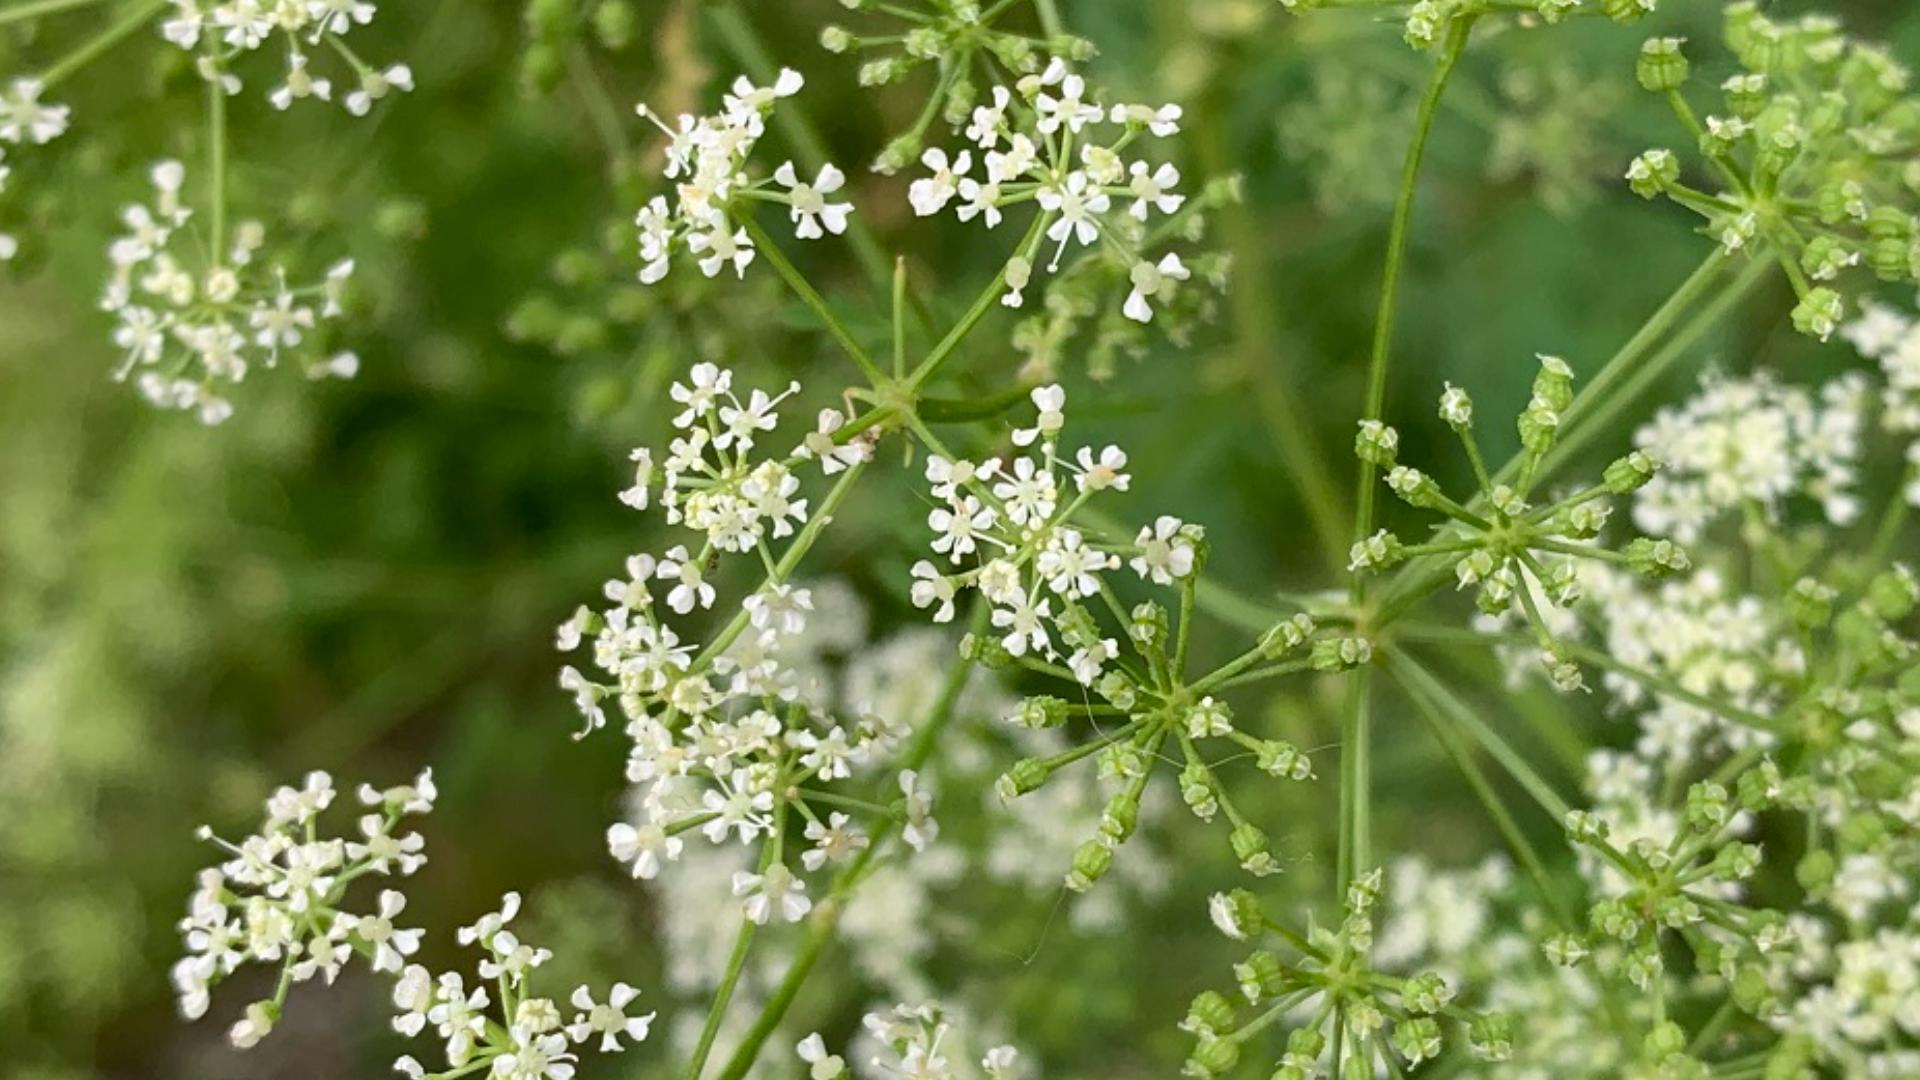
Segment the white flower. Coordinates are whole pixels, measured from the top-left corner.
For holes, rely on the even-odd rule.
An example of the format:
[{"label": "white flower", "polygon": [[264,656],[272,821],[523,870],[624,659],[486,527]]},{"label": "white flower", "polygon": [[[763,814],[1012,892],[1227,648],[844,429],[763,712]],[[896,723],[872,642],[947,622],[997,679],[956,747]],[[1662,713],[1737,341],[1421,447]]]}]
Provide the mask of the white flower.
[{"label": "white flower", "polygon": [[1178,210],[1186,197],[1171,191],[1180,182],[1180,173],[1171,163],[1163,163],[1151,171],[1145,161],[1135,161],[1129,168],[1129,187],[1136,199],[1127,212],[1140,221],[1147,222],[1150,210],[1156,209],[1163,214],[1170,214]]},{"label": "white flower", "polygon": [[0,141],[16,144],[26,140],[42,146],[65,133],[69,123],[70,109],[67,105],[42,104],[39,99],[45,88],[40,80],[32,78],[15,78],[0,94]]},{"label": "white flower", "polygon": [[1039,117],[1037,125],[1039,131],[1050,135],[1064,125],[1070,133],[1078,134],[1087,123],[1100,121],[1105,114],[1104,110],[1083,100],[1086,90],[1084,79],[1077,75],[1065,73],[1064,64],[1056,58],[1041,79],[1043,85],[1059,85],[1058,97],[1044,90],[1036,96],[1035,107]]},{"label": "white flower", "polygon": [[406,64],[394,64],[382,70],[368,69],[362,73],[360,87],[348,94],[344,102],[346,109],[355,116],[363,116],[370,112],[372,105],[393,90],[411,92],[414,88],[411,70]]},{"label": "white flower", "polygon": [[606,1003],[595,1003],[587,986],[577,987],[569,1000],[575,1008],[583,1010],[567,1028],[568,1035],[575,1043],[584,1043],[595,1033],[601,1034],[599,1049],[603,1052],[619,1052],[624,1048],[618,1037],[624,1035],[637,1042],[645,1041],[656,1014],[651,1012],[643,1016],[629,1017],[625,1010],[639,995],[639,991],[623,982],[615,982],[611,988]]},{"label": "white flower", "polygon": [[1077,489],[1081,491],[1100,491],[1110,489],[1127,492],[1131,478],[1124,470],[1129,462],[1126,453],[1114,444],[1103,449],[1096,461],[1090,447],[1080,447],[1076,457],[1080,473],[1074,478]]},{"label": "white flower", "polygon": [[932,817],[933,803],[932,796],[919,782],[918,772],[904,769],[899,776],[899,785],[903,794],[903,802],[907,820],[902,832],[903,839],[916,851],[923,851],[938,835],[938,822]]},{"label": "white flower", "polygon": [[845,181],[845,174],[830,163],[823,165],[816,179],[810,184],[799,181],[792,162],[785,162],[775,172],[775,181],[789,189],[790,216],[795,225],[796,236],[803,239],[821,238],[823,223],[826,231],[838,235],[844,233],[848,226],[848,217],[854,206],[849,202],[829,203],[826,197],[841,189]]},{"label": "white flower", "polygon": [[1060,182],[1040,187],[1035,197],[1042,208],[1059,215],[1047,230],[1047,237],[1057,243],[1057,249],[1048,270],[1056,270],[1069,242],[1076,241],[1082,245],[1092,244],[1101,235],[1097,217],[1111,207],[1111,199],[1103,190],[1090,185],[1086,173],[1076,170]]},{"label": "white flower", "polygon": [[735,896],[744,898],[743,909],[746,918],[757,924],[766,925],[776,913],[782,920],[790,923],[800,921],[813,906],[805,894],[805,883],[794,876],[786,866],[776,862],[762,874],[735,871],[731,881],[731,889]]},{"label": "white flower", "polygon": [[1144,323],[1152,321],[1153,314],[1149,299],[1163,302],[1170,298],[1177,284],[1190,279],[1191,273],[1184,265],[1177,254],[1169,252],[1156,264],[1143,261],[1135,263],[1130,272],[1132,290],[1123,306],[1123,313],[1136,321]]},{"label": "white flower", "polygon": [[609,852],[616,861],[630,865],[634,879],[651,880],[657,876],[664,861],[676,861],[680,856],[685,843],[679,836],[669,836],[659,824],[649,823],[637,828],[622,821],[609,827],[606,834]]},{"label": "white flower", "polygon": [[836,1080],[846,1075],[846,1063],[838,1056],[829,1054],[819,1033],[808,1034],[797,1046],[796,1051],[801,1060],[809,1066],[809,1080]]},{"label": "white flower", "polygon": [[911,589],[911,599],[916,608],[924,608],[939,605],[933,616],[935,622],[944,623],[952,620],[955,614],[956,587],[952,580],[942,575],[932,563],[924,559],[916,562],[910,571],[914,580]]},{"label": "white flower", "polygon": [[921,161],[934,175],[913,181],[909,188],[909,201],[918,216],[929,216],[939,213],[958,192],[961,180],[971,168],[971,154],[963,150],[950,162],[945,150],[932,146],[923,153]]},{"label": "white flower", "polygon": [[1193,570],[1195,553],[1191,542],[1181,532],[1183,523],[1176,518],[1163,515],[1151,526],[1142,528],[1135,542],[1140,552],[1130,562],[1131,568],[1142,577],[1161,585],[1170,585],[1175,579],[1188,576]]},{"label": "white flower", "polygon": [[947,554],[954,563],[958,563],[962,556],[975,552],[980,534],[993,527],[996,520],[996,513],[970,494],[956,500],[947,507],[937,507],[928,514],[928,526],[938,534],[931,545],[935,553]]},{"label": "white flower", "polygon": [[824,825],[817,820],[809,821],[804,832],[805,837],[814,842],[814,846],[802,854],[802,864],[809,872],[816,871],[829,862],[842,862],[869,846],[869,838],[858,829],[848,827],[849,817],[846,813],[832,812]]}]

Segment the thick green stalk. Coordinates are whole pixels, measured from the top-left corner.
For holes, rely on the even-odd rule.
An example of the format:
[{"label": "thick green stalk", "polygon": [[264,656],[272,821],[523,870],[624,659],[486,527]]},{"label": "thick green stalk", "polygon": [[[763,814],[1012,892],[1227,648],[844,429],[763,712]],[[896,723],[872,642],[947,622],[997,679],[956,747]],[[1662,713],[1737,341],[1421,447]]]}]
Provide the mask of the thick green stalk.
[{"label": "thick green stalk", "polygon": [[[1451,22],[1442,53],[1416,114],[1415,131],[1405,159],[1392,221],[1368,373],[1364,417],[1378,419],[1383,413],[1399,283],[1419,175],[1433,124],[1444,90],[1470,38],[1474,17],[1462,16]],[[1341,887],[1371,867],[1371,732],[1370,671],[1365,666],[1354,671],[1349,683],[1342,730],[1338,870]],[[1363,539],[1373,531],[1376,490],[1376,466],[1370,461],[1362,461],[1356,494],[1356,539]],[[1366,576],[1354,575],[1350,592],[1356,606],[1366,598]]]}]

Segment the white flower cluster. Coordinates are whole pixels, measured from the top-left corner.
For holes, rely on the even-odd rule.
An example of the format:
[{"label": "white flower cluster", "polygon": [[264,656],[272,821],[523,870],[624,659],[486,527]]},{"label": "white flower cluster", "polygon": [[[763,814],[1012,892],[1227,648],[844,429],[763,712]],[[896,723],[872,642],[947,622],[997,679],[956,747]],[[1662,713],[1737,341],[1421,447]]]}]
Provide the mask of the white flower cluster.
[{"label": "white flower cluster", "polygon": [[[863,1019],[864,1032],[877,1047],[862,1075],[909,1080],[1012,1080],[1025,1075],[1017,1049],[1010,1045],[998,1045],[986,1050],[975,1069],[953,1057],[954,1027],[940,1006],[898,1004],[887,1010],[867,1014]],[[797,1052],[811,1080],[843,1080],[851,1075],[842,1056],[829,1053],[822,1037],[814,1032],[798,1043]]]},{"label": "white flower cluster", "polygon": [[232,404],[215,387],[241,382],[254,367],[274,368],[287,357],[298,359],[309,378],[351,378],[358,370],[358,359],[351,351],[320,356],[318,326],[342,315],[342,299],[354,267],[350,259],[336,263],[319,283],[291,285],[283,267],[262,265],[258,257],[266,237],[262,226],[251,222],[239,224],[226,251],[207,254],[208,238],[188,226],[194,215],[180,198],[186,170],[179,162],[165,161],[153,167],[154,203],[128,205],[121,214],[126,231],[107,249],[112,271],[100,305],[118,321],[112,337],[125,356],[114,377],[120,381],[136,374],[140,392],[157,406],[195,411],[203,422],[216,425],[231,416]]},{"label": "white flower cluster", "polygon": [[696,117],[685,113],[670,127],[644,103],[636,110],[668,136],[666,176],[676,182],[674,202],[656,194],[637,214],[642,283],[652,284],[666,277],[674,250],[686,251],[709,278],[730,266],[739,277],[755,257],[756,247],[738,217],[754,200],[787,206],[796,237],[814,239],[846,231],[853,204],[835,200],[846,180],[843,172],[829,163],[811,180],[802,179],[791,161],[781,164],[770,178],[753,179],[746,165],[778,100],[795,95],[805,83],[801,74],[783,68],[771,86],[759,87],[743,76],[736,79],[718,114]]},{"label": "white flower cluster", "polygon": [[[0,92],[0,144],[22,144],[45,145],[65,133],[69,126],[70,106],[43,102],[44,87],[40,80],[32,78],[14,78]],[[0,262],[11,260],[18,253],[18,240],[10,234],[0,233]],[[0,147],[0,195],[5,192],[11,169],[6,163],[4,147]]]},{"label": "white flower cluster", "polygon": [[[1178,133],[1182,111],[1178,105],[1098,104],[1083,78],[1056,57],[1040,74],[1022,77],[1013,90],[995,85],[990,102],[974,107],[962,133],[972,146],[954,153],[932,146],[920,158],[930,174],[912,182],[908,194],[916,215],[931,216],[951,207],[962,222],[978,219],[990,229],[1001,223],[1006,208],[1034,202],[1045,217],[1045,238],[1055,244],[1047,269],[1057,272],[1069,247],[1098,245],[1127,269],[1132,288],[1123,305],[1124,314],[1140,323],[1152,320],[1154,304],[1165,301],[1192,275],[1177,253],[1167,252],[1156,260],[1145,251],[1158,237],[1148,226],[1156,214],[1164,218],[1180,209],[1187,197],[1178,191],[1181,175],[1173,164],[1123,156],[1142,135],[1164,138]],[[1037,235],[1008,263],[1006,306],[1022,306],[1039,239]],[[981,171],[973,172],[977,152]]]},{"label": "white flower cluster", "polygon": [[[1000,645],[1012,656],[1058,657],[1059,622],[1079,602],[1102,594],[1101,575],[1127,564],[1140,578],[1164,586],[1193,574],[1201,531],[1167,515],[1142,528],[1132,543],[1103,543],[1098,534],[1073,524],[1073,517],[1100,491],[1128,489],[1127,456],[1117,445],[1098,452],[1083,446],[1072,459],[1060,455],[1058,441],[1064,425],[1065,391],[1052,384],[1031,392],[1038,414],[1034,427],[1013,431],[1014,444],[1034,450],[1005,462],[993,457],[980,462],[929,456],[925,474],[938,505],[928,515],[932,551],[951,567],[974,561],[973,567],[949,574],[931,559],[913,565],[912,599],[916,606],[933,609],[935,622],[952,620],[960,591],[975,587],[992,605],[991,623],[1000,633]],[[1114,640],[1089,640],[1075,646],[1068,665],[1082,685],[1094,686],[1120,651]]]},{"label": "white flower cluster", "polygon": [[[508,926],[520,909],[520,895],[506,893],[501,908],[457,932],[458,943],[483,950],[471,987],[459,971],[435,973],[420,964],[408,964],[398,975],[391,994],[394,1031],[415,1038],[430,1027],[444,1043],[448,1072],[432,1074],[411,1055],[398,1058],[394,1069],[412,1080],[484,1071],[497,1080],[568,1080],[576,1074],[576,1048],[595,1042],[602,1053],[623,1052],[622,1037],[638,1042],[646,1040],[656,1013],[637,1015],[630,1011],[640,992],[622,981],[613,984],[605,1000],[597,1000],[589,986],[577,986],[568,1000],[574,1012],[568,1020],[557,1001],[532,995],[528,988],[529,974],[552,958],[551,951],[524,943]],[[499,1001],[492,1000],[488,987],[497,988]],[[488,1009],[497,1004],[497,1019]]]},{"label": "white flower cluster", "polygon": [[[706,535],[697,555],[678,545],[661,555],[635,554],[603,591],[611,606],[597,613],[583,606],[557,633],[562,652],[589,645],[602,683],[567,665],[559,678],[587,722],[583,735],[606,724],[604,701],[617,701],[633,743],[626,775],[641,787],[641,824],[616,823],[607,833],[611,852],[640,878],[651,878],[683,851],[682,833],[697,828],[713,844],[780,836],[777,819],[802,783],[840,781],[891,752],[903,735],[902,719],[865,716],[844,725],[803,692],[806,680],[791,658],[815,608],[813,593],[774,572],[742,602],[729,627],[698,653],[669,622],[715,606],[719,591],[709,579],[725,553],[760,552],[768,569],[774,566],[767,539],[786,537],[809,516],[792,466],[811,457],[832,474],[863,462],[869,446],[811,438],[788,459],[749,460],[757,436],[777,426],[776,399],[756,389],[744,403],[731,393],[732,373],[705,363],[671,391],[684,410],[673,422],[684,431],[661,468],[659,500],[670,521]],[[809,909],[804,883],[778,860],[754,873],[736,874],[733,886],[750,919],[797,921]],[[868,838],[842,813],[819,819],[803,806],[811,848],[800,860],[809,872],[867,847]],[[899,774],[905,840],[920,849],[935,835],[930,799],[911,770]],[[651,453],[639,451],[636,482],[621,498],[636,509],[650,506],[656,477]]]},{"label": "white flower cluster", "polygon": [[1662,463],[1664,469],[1636,494],[1632,515],[1640,529],[1687,544],[1695,541],[1726,512],[1752,508],[1774,514],[1789,497],[1804,495],[1818,502],[1831,523],[1844,526],[1858,517],[1861,503],[1855,491],[1860,444],[1871,399],[1867,380],[1856,375],[1830,381],[1817,392],[1782,383],[1765,371],[1744,377],[1709,375],[1696,396],[1680,406],[1664,408],[1636,434],[1634,443]]},{"label": "white flower cluster", "polygon": [[1908,315],[1883,304],[1868,303],[1859,319],[1843,328],[1842,334],[1862,356],[1878,362],[1885,379],[1881,425],[1890,435],[1907,441],[1905,456],[1910,467],[1903,493],[1909,503],[1920,507],[1920,324]]},{"label": "white flower cluster", "polygon": [[348,889],[359,877],[414,874],[425,862],[420,834],[395,832],[403,818],[429,813],[437,794],[429,769],[410,784],[379,791],[363,784],[357,795],[363,809],[356,839],[322,838],[315,824],[337,795],[329,774],[309,773],[300,787],[280,787],[267,800],[261,829],[237,844],[216,839],[208,828],[199,833],[227,851],[232,858],[202,872],[180,928],[187,951],[171,972],[182,1013],[191,1020],[204,1016],[210,1004],[210,988],[250,961],[282,968],[282,985],[274,999],[254,1003],[230,1032],[231,1042],[245,1049],[271,1031],[289,982],[304,982],[318,975],[331,984],[354,952],[362,953],[376,971],[396,973],[418,948],[421,931],[397,929],[392,921],[405,908],[405,897],[393,890],[381,890],[374,911],[360,916],[343,908]]},{"label": "white flower cluster", "polygon": [[335,100],[335,80],[309,70],[312,58],[308,50],[324,46],[343,61],[353,77],[340,98],[341,105],[354,116],[367,116],[375,103],[395,91],[411,91],[415,85],[410,67],[402,62],[381,67],[364,62],[345,41],[347,34],[374,21],[376,6],[367,0],[173,0],[174,10],[161,26],[164,37],[185,50],[199,53],[199,73],[227,94],[237,94],[243,84],[231,71],[231,64],[242,56],[276,44],[285,49],[286,66],[282,82],[268,93],[275,108],[285,110],[297,99]]}]

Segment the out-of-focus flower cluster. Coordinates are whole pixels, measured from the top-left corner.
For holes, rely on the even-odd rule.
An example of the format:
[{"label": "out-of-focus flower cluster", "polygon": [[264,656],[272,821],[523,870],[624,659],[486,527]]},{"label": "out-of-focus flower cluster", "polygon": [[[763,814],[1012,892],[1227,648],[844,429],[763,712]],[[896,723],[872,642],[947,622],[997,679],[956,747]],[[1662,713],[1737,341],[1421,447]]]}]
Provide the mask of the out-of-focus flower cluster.
[{"label": "out-of-focus flower cluster", "polygon": [[126,231],[107,251],[113,271],[100,305],[117,320],[112,339],[124,355],[114,378],[133,379],[144,397],[161,407],[194,411],[204,423],[218,424],[233,413],[223,387],[239,383],[255,368],[275,368],[285,359],[301,364],[309,378],[352,378],[360,364],[351,351],[322,356],[323,323],[338,319],[354,265],[349,259],[335,264],[319,282],[292,284],[285,269],[260,258],[266,239],[264,227],[254,222],[239,223],[224,251],[207,252],[217,239],[208,235],[182,197],[186,169],[170,160],[153,167],[154,203],[128,205],[121,214]]}]

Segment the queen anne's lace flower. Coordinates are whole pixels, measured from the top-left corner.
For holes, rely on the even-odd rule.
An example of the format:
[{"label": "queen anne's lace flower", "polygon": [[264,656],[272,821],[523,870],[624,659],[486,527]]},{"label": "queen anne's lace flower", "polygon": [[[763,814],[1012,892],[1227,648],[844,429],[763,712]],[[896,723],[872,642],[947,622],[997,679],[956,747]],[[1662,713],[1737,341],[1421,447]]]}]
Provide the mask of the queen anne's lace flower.
[{"label": "queen anne's lace flower", "polygon": [[1058,272],[1071,248],[1093,248],[1117,261],[1133,284],[1122,311],[1137,322],[1151,322],[1155,303],[1167,302],[1191,273],[1176,252],[1151,257],[1146,250],[1161,243],[1166,229],[1148,228],[1156,215],[1164,221],[1180,211],[1187,198],[1177,191],[1181,174],[1171,162],[1123,158],[1123,152],[1144,137],[1166,138],[1179,132],[1180,106],[1098,105],[1084,79],[1056,58],[1041,73],[1020,78],[1013,89],[994,87],[990,103],[973,107],[964,131],[973,149],[927,148],[920,161],[931,173],[911,184],[908,197],[916,214],[929,217],[951,206],[963,222],[980,218],[989,229],[998,226],[1007,208],[1030,202],[1042,211],[1035,231],[1008,272],[1007,306],[1020,306],[1041,239],[1053,244],[1046,269]]},{"label": "queen anne's lace flower", "polygon": [[153,167],[154,203],[129,205],[121,214],[126,232],[108,247],[111,274],[100,305],[117,319],[113,339],[124,354],[115,379],[134,379],[144,397],[158,406],[194,411],[204,423],[218,424],[232,414],[225,387],[241,382],[254,368],[275,368],[284,360],[299,364],[309,378],[351,378],[359,368],[353,352],[324,353],[324,324],[340,318],[345,291],[354,269],[351,260],[337,262],[319,282],[293,284],[284,268],[260,261],[266,233],[258,223],[242,223],[234,231],[229,248],[207,258],[207,240],[181,196],[186,170],[172,160]]},{"label": "queen anne's lace flower", "polygon": [[757,201],[786,206],[797,238],[814,239],[846,231],[853,204],[835,199],[845,185],[845,174],[829,163],[811,180],[801,177],[791,161],[780,164],[771,177],[753,177],[748,170],[748,160],[765,131],[766,120],[779,101],[797,94],[805,80],[792,69],[783,69],[771,85],[760,88],[743,76],[734,81],[719,113],[698,117],[684,113],[672,127],[643,103],[638,114],[652,121],[668,139],[665,175],[676,182],[673,201],[656,194],[636,215],[643,283],[656,283],[668,273],[673,252],[685,252],[709,278],[728,268],[741,277],[758,252],[743,221]]},{"label": "queen anne's lace flower", "polygon": [[[202,76],[229,94],[238,92],[242,84],[231,68],[244,55],[270,46],[284,50],[286,65],[281,82],[267,93],[274,108],[285,110],[296,100],[338,101],[351,115],[366,116],[376,102],[394,91],[412,91],[414,83],[410,67],[404,63],[376,66],[361,59],[345,41],[352,30],[369,25],[376,15],[376,4],[363,0],[173,0],[173,10],[160,27],[165,38],[195,55]],[[338,60],[346,78],[336,86],[334,78],[311,70],[315,54]]]}]

